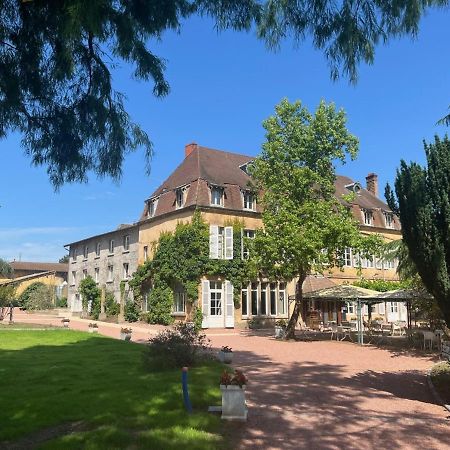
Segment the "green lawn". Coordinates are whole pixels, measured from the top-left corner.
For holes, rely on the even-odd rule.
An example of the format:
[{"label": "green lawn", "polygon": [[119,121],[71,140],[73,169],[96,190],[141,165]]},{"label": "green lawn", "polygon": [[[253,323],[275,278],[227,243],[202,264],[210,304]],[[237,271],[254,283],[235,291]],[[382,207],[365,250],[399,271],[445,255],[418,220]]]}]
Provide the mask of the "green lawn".
[{"label": "green lawn", "polygon": [[172,449],[186,447],[190,449],[210,449],[223,448],[223,441],[220,433],[220,418],[206,413],[208,405],[220,404],[219,378],[222,366],[214,362],[189,371],[190,394],[195,414],[189,415],[184,411],[181,394],[180,372],[176,370],[150,373],[143,368],[142,359],[143,346],[71,330],[26,331],[0,330],[0,449],[5,441],[14,442],[26,437],[39,442],[38,435],[55,433],[57,425],[82,421],[81,430],[73,433],[59,432],[49,440],[43,442],[39,448],[52,449],[149,449]]}]

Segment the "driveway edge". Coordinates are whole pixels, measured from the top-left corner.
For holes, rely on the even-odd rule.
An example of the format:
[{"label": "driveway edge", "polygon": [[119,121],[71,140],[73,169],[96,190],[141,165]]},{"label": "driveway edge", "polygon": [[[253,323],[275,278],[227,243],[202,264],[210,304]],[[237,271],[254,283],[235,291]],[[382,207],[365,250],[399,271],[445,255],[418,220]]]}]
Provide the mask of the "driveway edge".
[{"label": "driveway edge", "polygon": [[431,379],[431,372],[434,366],[434,365],[428,370],[427,375],[427,382],[430,389],[434,398],[435,398],[436,402],[443,406],[446,410],[450,412],[450,405],[445,403],[438,392],[437,391]]}]

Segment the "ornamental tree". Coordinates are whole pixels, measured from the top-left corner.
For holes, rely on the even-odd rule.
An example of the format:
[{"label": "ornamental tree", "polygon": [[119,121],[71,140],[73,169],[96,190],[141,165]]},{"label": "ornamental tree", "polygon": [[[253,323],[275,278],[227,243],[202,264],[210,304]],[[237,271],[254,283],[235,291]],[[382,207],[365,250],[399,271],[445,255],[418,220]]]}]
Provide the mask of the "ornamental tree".
[{"label": "ornamental tree", "polygon": [[153,94],[160,98],[168,94],[169,86],[164,76],[165,60],[151,51],[151,42],[162,39],[166,30],[180,30],[183,22],[194,15],[207,16],[213,20],[217,29],[251,30],[271,48],[276,48],[288,36],[298,43],[311,37],[313,45],[326,55],[334,79],[342,72],[355,82],[359,62],[373,63],[376,44],[403,35],[416,35],[420,18],[430,7],[448,4],[447,0],[401,0],[396,2],[368,0],[362,3],[349,0],[334,2],[330,0],[299,2],[280,0],[171,0],[159,1],[133,0],[0,0],[0,138],[12,131],[21,132],[23,147],[34,165],[44,165],[54,186],[58,188],[63,182],[86,181],[88,172],[119,179],[125,153],[143,147],[148,157],[152,154],[152,145],[148,136],[131,118],[125,108],[123,95],[114,89],[111,69],[124,62],[131,64],[133,78],[153,83]]},{"label": "ornamental tree", "polygon": [[335,198],[335,162],[345,163],[347,158],[355,159],[358,149],[358,140],[346,129],[346,116],[343,110],[337,111],[334,105],[321,102],[313,115],[299,102],[291,103],[285,99],[275,107],[275,114],[262,123],[266,131],[266,140],[262,147],[262,152],[252,165],[251,174],[255,181],[255,189],[262,192],[261,198],[263,209],[262,217],[264,228],[257,233],[254,243],[256,264],[267,277],[289,280],[296,279],[296,289],[295,304],[287,327],[286,338],[293,338],[296,324],[300,315],[303,297],[302,286],[307,275],[313,272],[322,272],[330,267],[342,265],[341,252],[348,246],[366,256],[376,253],[380,240],[377,236],[365,237],[359,232],[358,223],[352,218],[348,203],[352,198],[340,199]]},{"label": "ornamental tree", "polygon": [[402,160],[396,176],[395,185],[395,195],[388,184],[386,188],[386,197],[391,208],[399,215],[402,225],[403,241],[407,247],[409,255],[425,287],[434,297],[445,319],[447,326],[450,326],[450,141],[446,135],[443,140],[436,136],[434,142],[428,144],[424,142],[427,163],[425,167],[413,162],[409,164]]}]

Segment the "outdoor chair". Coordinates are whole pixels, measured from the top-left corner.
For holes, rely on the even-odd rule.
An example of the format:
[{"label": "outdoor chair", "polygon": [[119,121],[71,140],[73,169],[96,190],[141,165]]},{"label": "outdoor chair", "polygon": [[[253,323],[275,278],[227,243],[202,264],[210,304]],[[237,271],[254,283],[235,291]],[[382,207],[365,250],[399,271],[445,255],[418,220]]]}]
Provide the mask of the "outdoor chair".
[{"label": "outdoor chair", "polygon": [[392,336],[394,336],[397,334],[399,335],[397,336],[402,336],[404,333],[404,327],[398,323],[393,323],[392,326]]},{"label": "outdoor chair", "polygon": [[331,332],[331,336],[330,340],[333,340],[333,336],[337,337],[336,338],[336,340],[339,340],[339,337],[342,336],[342,328],[335,324],[330,324]]},{"label": "outdoor chair", "polygon": [[423,349],[426,350],[427,348],[428,347],[431,351],[433,348],[433,346],[436,339],[434,332],[430,331],[424,331],[426,330],[420,332],[423,334]]}]

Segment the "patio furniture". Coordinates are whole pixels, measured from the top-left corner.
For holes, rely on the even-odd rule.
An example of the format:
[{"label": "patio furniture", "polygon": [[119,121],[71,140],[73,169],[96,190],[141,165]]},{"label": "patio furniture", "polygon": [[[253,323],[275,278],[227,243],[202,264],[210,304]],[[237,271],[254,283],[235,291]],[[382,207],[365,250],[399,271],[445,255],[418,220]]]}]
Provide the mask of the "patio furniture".
[{"label": "patio furniture", "polygon": [[430,331],[422,330],[421,332],[423,335],[423,348],[425,351],[428,346],[431,351],[433,348],[433,346],[436,338],[434,332]]},{"label": "patio furniture", "polygon": [[403,335],[405,331],[404,330],[405,328],[401,325],[398,323],[392,323],[392,332],[391,330],[392,336],[396,336],[394,335],[398,334],[398,336],[402,336]]},{"label": "patio furniture", "polygon": [[334,323],[333,322],[330,326],[331,330],[331,336],[330,340],[333,340],[333,336],[337,337],[336,338],[336,340],[339,340],[339,338],[342,334],[342,332],[340,329],[341,327]]}]

